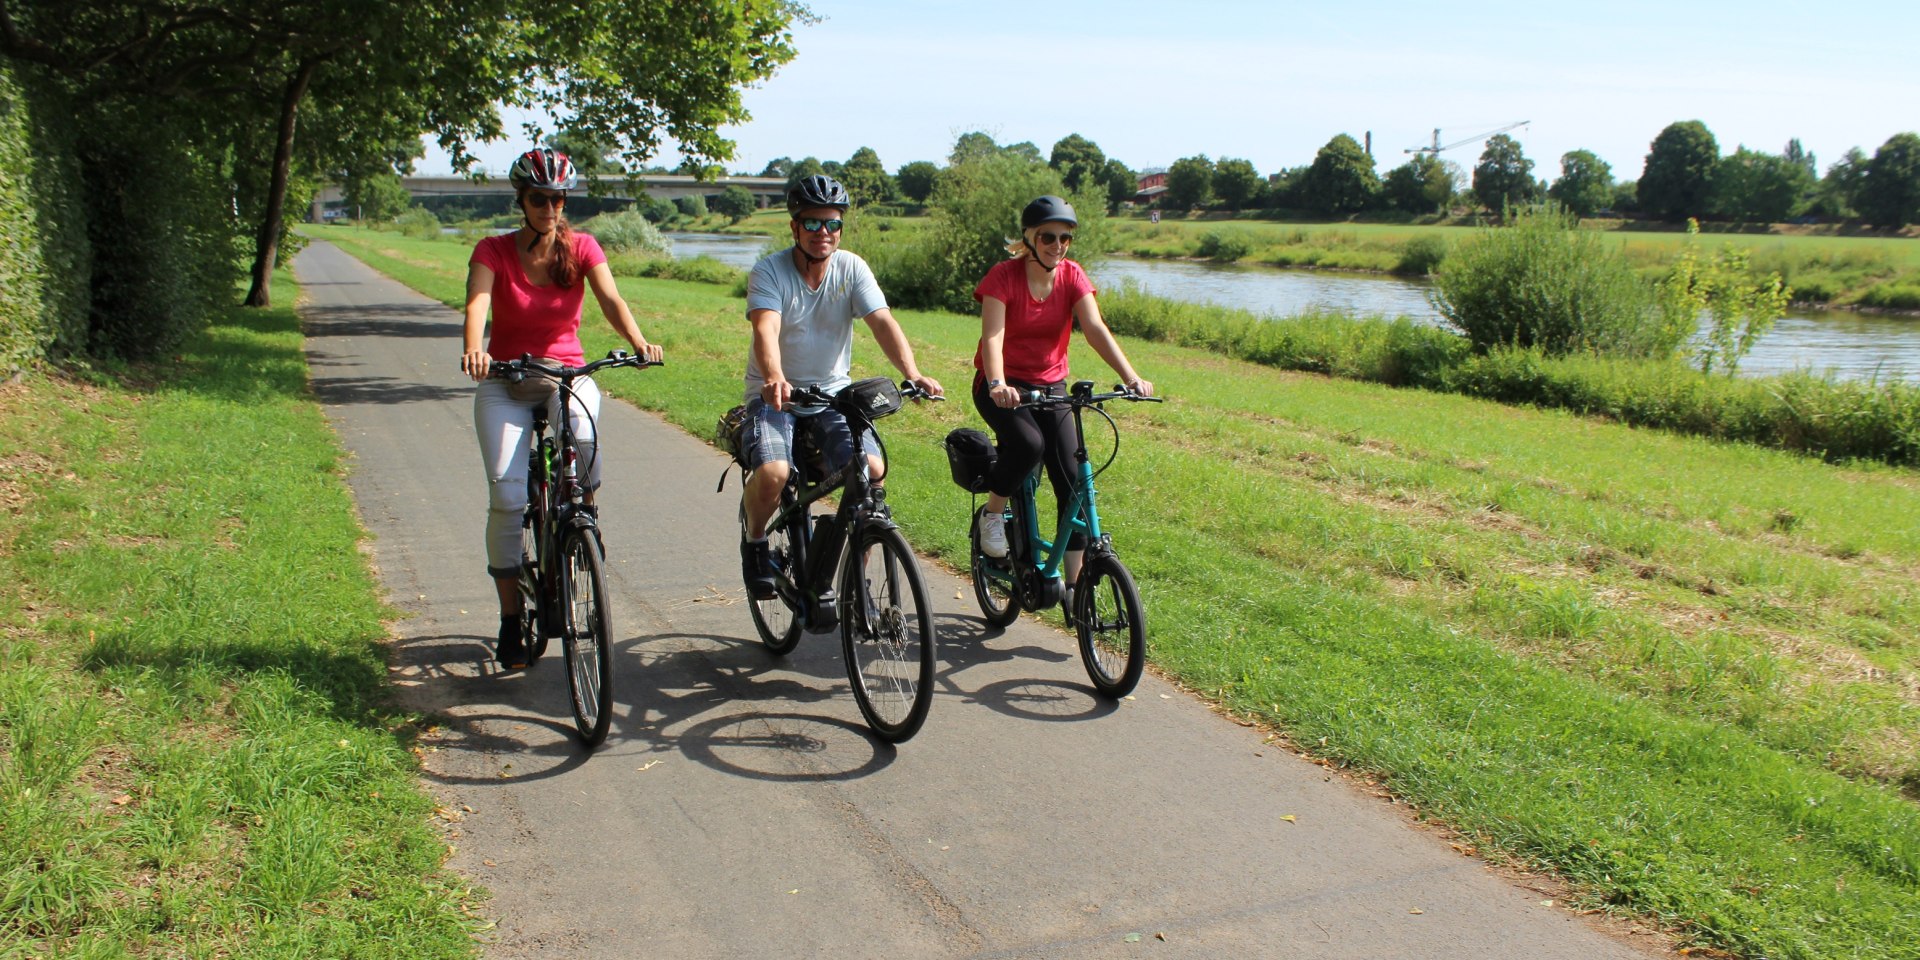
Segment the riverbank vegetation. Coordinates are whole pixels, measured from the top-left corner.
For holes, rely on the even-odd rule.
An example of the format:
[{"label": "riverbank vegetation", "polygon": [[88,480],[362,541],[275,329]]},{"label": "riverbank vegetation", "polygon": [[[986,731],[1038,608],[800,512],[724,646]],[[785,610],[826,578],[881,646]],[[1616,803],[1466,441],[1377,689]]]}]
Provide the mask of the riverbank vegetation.
[{"label": "riverbank vegetation", "polygon": [[[1846,465],[1482,400],[1288,371],[1134,336],[1128,352],[1170,401],[1115,410],[1125,436],[1119,463],[1102,478],[1103,512],[1141,584],[1150,618],[1150,657],[1163,672],[1302,753],[1370,779],[1457,832],[1461,849],[1554,872],[1575,886],[1573,906],[1649,919],[1693,945],[1754,957],[1902,956],[1920,934],[1920,748],[1910,735],[1920,721],[1920,486],[1909,469]],[[627,397],[702,436],[736,396],[743,338],[738,297],[712,285],[621,279],[625,295],[674,366]],[[894,509],[918,547],[965,565],[967,500],[949,482],[939,438],[976,415],[952,403],[918,408],[886,422]],[[324,237],[446,304],[461,302],[465,250],[333,229]],[[975,315],[899,310],[926,370],[953,388],[966,382],[979,325]],[[1373,341],[1448,335],[1403,324],[1248,320],[1247,329],[1323,338],[1325,363],[1351,362]],[[856,370],[886,369],[867,338],[856,338]],[[1100,361],[1077,342],[1073,369],[1092,374]],[[616,345],[590,322],[589,351]]]},{"label": "riverbank vegetation", "polygon": [[[105,368],[82,378],[36,373],[0,387],[0,680],[0,957],[132,957],[167,956],[445,958],[473,956],[478,923],[467,916],[464,882],[440,869],[446,852],[411,754],[420,722],[388,701],[384,608],[359,545],[362,533],[342,479],[341,449],[309,396],[298,319],[286,308],[223,311],[163,362]],[[282,274],[278,292],[290,303],[291,281]]]}]

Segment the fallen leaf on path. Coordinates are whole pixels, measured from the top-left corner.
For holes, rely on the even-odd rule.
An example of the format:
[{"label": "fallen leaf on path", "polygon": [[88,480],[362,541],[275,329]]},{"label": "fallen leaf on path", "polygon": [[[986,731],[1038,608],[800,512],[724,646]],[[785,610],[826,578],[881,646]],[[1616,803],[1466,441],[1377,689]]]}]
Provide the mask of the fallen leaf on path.
[{"label": "fallen leaf on path", "polygon": [[1282,815],[1281,819],[1286,822],[1293,823],[1297,822],[1295,815],[1288,814],[1290,815]]},{"label": "fallen leaf on path", "polygon": [[1142,935],[1138,933],[1129,933],[1123,938],[1125,942],[1132,943],[1138,942],[1142,939]]},{"label": "fallen leaf on path", "polygon": [[1167,939],[1165,932],[1156,932],[1155,935],[1156,939],[1165,942]]},{"label": "fallen leaf on path", "polygon": [[637,768],[637,772],[643,772],[664,762],[662,759],[655,759]]},{"label": "fallen leaf on path", "polygon": [[1424,909],[1415,907],[1409,910],[1410,914],[1415,915],[1424,915]]}]

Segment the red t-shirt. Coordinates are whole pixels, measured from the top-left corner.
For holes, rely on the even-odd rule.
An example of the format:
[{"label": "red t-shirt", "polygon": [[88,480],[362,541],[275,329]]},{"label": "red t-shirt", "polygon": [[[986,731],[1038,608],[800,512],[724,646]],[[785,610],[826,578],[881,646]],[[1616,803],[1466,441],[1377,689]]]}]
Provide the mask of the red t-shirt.
[{"label": "red t-shirt", "polygon": [[571,286],[535,285],[528,278],[515,248],[517,232],[482,238],[469,261],[483,265],[494,271],[491,305],[492,321],[487,351],[494,360],[514,360],[526,353],[574,366],[584,362],[584,352],[577,333],[586,286],[586,274],[592,267],[607,261],[601,247],[591,235],[574,232],[573,248],[579,276]]},{"label": "red t-shirt", "polygon": [[[1005,378],[1038,384],[1065,380],[1068,374],[1067,350],[1072,330],[1072,311],[1075,304],[1096,290],[1082,268],[1072,260],[1061,260],[1054,273],[1054,289],[1043,301],[1035,301],[1029,291],[1024,258],[1003,261],[992,268],[973,293],[977,301],[990,296],[1006,304],[1006,326],[1001,348]],[[975,369],[984,369],[978,349],[974,361]]]}]

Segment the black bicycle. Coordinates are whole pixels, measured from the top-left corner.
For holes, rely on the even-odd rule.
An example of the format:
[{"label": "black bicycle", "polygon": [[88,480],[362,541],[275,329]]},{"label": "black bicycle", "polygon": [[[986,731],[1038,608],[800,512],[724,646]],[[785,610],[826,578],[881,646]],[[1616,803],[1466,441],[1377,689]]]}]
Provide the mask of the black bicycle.
[{"label": "black bicycle", "polygon": [[[1146,623],[1134,580],[1101,525],[1095,499],[1095,478],[1118,458],[1118,425],[1101,406],[1108,401],[1161,402],[1161,398],[1144,396],[1119,385],[1109,393],[1094,393],[1092,381],[1076,381],[1064,397],[1031,390],[1022,397],[1021,407],[1072,409],[1077,475],[1071,480],[1072,498],[1062,508],[1052,540],[1042,535],[1036,508],[1040,466],[1028,474],[1017,494],[1010,498],[1004,520],[1009,553],[1001,559],[988,556],[981,548],[977,512],[971,521],[971,572],[975,595],[989,625],[1001,627],[1013,622],[1023,608],[1034,612],[1060,604],[1063,588],[1062,570],[1072,534],[1083,534],[1087,543],[1067,618],[1074,629],[1089,677],[1099,693],[1115,700],[1131,692],[1144,672]],[[946,440],[955,482],[973,493],[983,493],[993,460],[991,441],[978,430],[957,430]],[[1086,409],[1101,415],[1115,432],[1112,454],[1097,471],[1090,465],[1082,419]]]},{"label": "black bicycle", "polygon": [[523,549],[519,580],[526,612],[522,619],[530,664],[545,652],[551,637],[562,641],[577,735],[589,748],[604,741],[611,720],[613,628],[602,569],[604,550],[595,507],[586,504],[585,478],[591,475],[591,464],[580,463],[571,425],[574,381],[603,369],[660,365],[622,350],[578,367],[547,363],[529,356],[490,364],[488,376],[517,383],[532,375],[555,381],[559,398],[557,423],[550,423],[545,402],[535,405],[529,443],[528,504],[523,520]]},{"label": "black bicycle", "polygon": [[[797,646],[802,630],[823,631],[839,626],[853,696],[872,731],[883,740],[899,744],[917,734],[931,706],[936,650],[930,605],[915,557],[890,515],[882,488],[872,483],[865,442],[871,422],[900,410],[904,398],[930,398],[909,381],[896,386],[884,377],[855,382],[834,395],[812,388],[794,391],[791,404],[830,406],[846,417],[853,439],[853,455],[845,466],[824,472],[809,430],[795,429],[794,468],[766,530],[777,584],[774,598],[751,601],[752,617],[761,640],[772,654],[785,655]],[[837,490],[843,492],[835,513],[815,515],[812,506]],[[742,537],[746,535],[744,507],[741,512]]]}]

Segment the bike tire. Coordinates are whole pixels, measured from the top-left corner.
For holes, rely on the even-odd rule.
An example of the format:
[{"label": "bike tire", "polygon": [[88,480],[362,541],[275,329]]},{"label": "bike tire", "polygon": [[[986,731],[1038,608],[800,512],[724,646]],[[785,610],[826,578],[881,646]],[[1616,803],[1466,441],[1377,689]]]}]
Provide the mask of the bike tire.
[{"label": "bike tire", "polygon": [[1141,603],[1134,580],[1125,565],[1113,554],[1089,556],[1075,588],[1073,617],[1081,656],[1096,692],[1116,700],[1132,692],[1142,676],[1145,659],[1145,626]]},{"label": "bike tire", "polygon": [[890,743],[903,743],[920,731],[932,703],[936,648],[931,609],[915,557],[897,529],[875,525],[865,527],[842,563],[842,646],[853,694],[864,718],[876,736]]},{"label": "bike tire", "polygon": [[1017,619],[1021,609],[1017,589],[1013,584],[994,578],[989,571],[989,565],[1006,566],[1012,564],[1011,556],[997,560],[984,554],[980,545],[978,517],[976,512],[970,536],[971,551],[970,558],[971,579],[976,598],[986,622],[993,627],[1001,629]]},{"label": "bike tire", "polygon": [[[803,632],[804,622],[803,612],[793,607],[787,599],[778,594],[769,600],[756,600],[749,595],[749,605],[756,631],[767,650],[776,656],[785,656],[796,648]],[[796,553],[793,546],[795,536],[805,536],[803,516],[797,514],[789,523],[767,529],[768,543],[776,568],[791,571]],[[746,536],[746,519],[743,506],[739,515],[743,543]],[[793,501],[789,491],[782,494],[779,509],[784,509]]]},{"label": "bike tire", "polygon": [[569,691],[578,736],[588,748],[600,744],[608,733],[612,711],[612,617],[604,581],[601,550],[597,539],[589,529],[576,528],[566,531],[560,552],[559,587],[564,626],[561,635],[567,668]]}]

